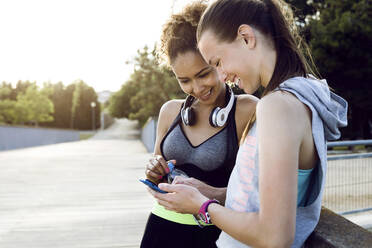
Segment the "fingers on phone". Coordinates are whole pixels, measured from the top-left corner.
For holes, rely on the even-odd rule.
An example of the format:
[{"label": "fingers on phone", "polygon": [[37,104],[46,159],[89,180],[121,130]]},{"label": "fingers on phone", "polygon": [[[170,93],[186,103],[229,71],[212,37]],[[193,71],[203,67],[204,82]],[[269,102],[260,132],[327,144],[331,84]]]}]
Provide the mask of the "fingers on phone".
[{"label": "fingers on phone", "polygon": [[163,177],[163,176],[157,173],[147,169],[145,173],[146,174],[146,178],[155,183],[158,183],[162,181]]},{"label": "fingers on phone", "polygon": [[183,177],[179,176],[177,176],[173,179],[172,184],[180,184],[184,183]]},{"label": "fingers on phone", "polygon": [[151,158],[150,161],[149,166],[148,164],[148,169],[160,175],[164,175],[166,174],[162,166],[160,161],[155,158]]},{"label": "fingers on phone", "polygon": [[148,171],[147,175],[151,177],[157,179],[155,180],[159,181],[164,177],[158,173],[148,170]]},{"label": "fingers on phone", "polygon": [[161,170],[163,174],[164,175],[168,173],[169,173],[168,164],[167,166],[167,161],[165,161],[165,160],[161,155],[157,155],[156,158],[156,159],[159,163],[159,165],[161,168]]}]

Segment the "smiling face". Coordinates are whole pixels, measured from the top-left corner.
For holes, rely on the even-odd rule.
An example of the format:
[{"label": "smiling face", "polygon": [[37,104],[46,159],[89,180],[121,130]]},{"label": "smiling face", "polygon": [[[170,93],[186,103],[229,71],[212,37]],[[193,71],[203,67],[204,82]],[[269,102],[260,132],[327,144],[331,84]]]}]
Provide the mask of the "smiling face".
[{"label": "smiling face", "polygon": [[206,104],[210,104],[214,105],[217,100],[219,95],[224,92],[224,83],[218,79],[218,75],[215,69],[211,66],[206,63],[198,52],[190,51],[185,53],[179,54],[174,60],[171,65],[173,71],[183,91],[188,94],[193,96],[198,99],[201,103]]},{"label": "smiling face", "polygon": [[202,35],[198,44],[199,49],[204,59],[211,65],[216,68],[218,73],[223,81],[229,81],[234,82],[247,93],[252,94],[258,89],[261,83],[260,72],[260,67],[261,55],[253,42],[256,40],[250,41],[239,36],[231,43],[219,41],[212,31],[207,30]]}]

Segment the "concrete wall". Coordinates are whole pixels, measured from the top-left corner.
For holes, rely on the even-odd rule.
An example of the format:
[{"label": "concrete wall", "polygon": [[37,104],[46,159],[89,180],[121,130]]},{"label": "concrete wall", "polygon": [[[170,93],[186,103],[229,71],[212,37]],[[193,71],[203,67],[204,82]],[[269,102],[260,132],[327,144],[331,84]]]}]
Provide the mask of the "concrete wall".
[{"label": "concrete wall", "polygon": [[145,146],[148,152],[153,152],[154,150],[154,148],[156,136],[157,118],[153,117],[150,117],[144,126],[141,132],[141,139]]},{"label": "concrete wall", "polygon": [[308,248],[308,247],[315,248],[347,248],[351,247],[366,248],[372,248],[372,233],[353,223],[349,221],[343,217],[333,212],[328,209],[323,207],[321,213],[319,222],[315,230],[310,236],[303,247]]},{"label": "concrete wall", "polygon": [[53,144],[58,143],[76,141],[80,140],[80,135],[78,131],[68,130],[64,130],[44,128],[20,127],[4,126],[0,126],[0,151],[36,146]]}]

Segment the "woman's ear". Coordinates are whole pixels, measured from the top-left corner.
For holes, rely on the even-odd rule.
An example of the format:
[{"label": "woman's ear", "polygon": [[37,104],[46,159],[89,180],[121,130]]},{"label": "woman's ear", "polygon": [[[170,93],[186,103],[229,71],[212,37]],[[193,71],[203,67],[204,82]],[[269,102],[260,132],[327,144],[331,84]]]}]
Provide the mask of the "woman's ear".
[{"label": "woman's ear", "polygon": [[254,29],[250,26],[246,24],[243,24],[239,26],[238,31],[238,38],[240,38],[249,46],[247,47],[251,49],[254,48],[256,45],[256,37],[254,31]]}]

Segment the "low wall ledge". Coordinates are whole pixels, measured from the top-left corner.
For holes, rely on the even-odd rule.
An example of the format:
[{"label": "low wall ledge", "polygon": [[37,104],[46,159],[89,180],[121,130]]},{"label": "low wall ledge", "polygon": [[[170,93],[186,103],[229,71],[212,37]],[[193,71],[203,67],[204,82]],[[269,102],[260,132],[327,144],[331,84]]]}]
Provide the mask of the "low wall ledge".
[{"label": "low wall ledge", "polygon": [[341,216],[324,207],[322,207],[319,223],[314,231],[310,236],[306,242],[305,247],[328,248],[372,248],[372,233],[365,229],[355,224]]}]

